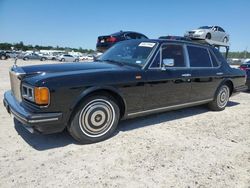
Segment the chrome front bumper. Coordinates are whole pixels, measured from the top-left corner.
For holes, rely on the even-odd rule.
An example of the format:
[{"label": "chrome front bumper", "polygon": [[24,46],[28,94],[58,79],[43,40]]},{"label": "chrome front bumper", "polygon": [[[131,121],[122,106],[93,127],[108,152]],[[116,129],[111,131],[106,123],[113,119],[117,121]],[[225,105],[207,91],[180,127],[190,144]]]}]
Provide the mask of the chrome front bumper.
[{"label": "chrome front bumper", "polygon": [[55,124],[61,121],[62,117],[62,113],[34,113],[30,112],[26,109],[16,100],[11,91],[7,91],[4,95],[3,103],[8,113],[13,114],[14,117],[23,124],[26,125],[30,126],[34,126],[48,124]]}]

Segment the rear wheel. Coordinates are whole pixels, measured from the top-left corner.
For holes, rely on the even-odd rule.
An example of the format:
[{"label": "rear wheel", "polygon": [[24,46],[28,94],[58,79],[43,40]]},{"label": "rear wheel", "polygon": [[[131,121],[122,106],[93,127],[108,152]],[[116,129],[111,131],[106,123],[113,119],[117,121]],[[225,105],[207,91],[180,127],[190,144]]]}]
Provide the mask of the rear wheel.
[{"label": "rear wheel", "polygon": [[224,110],[229,100],[230,94],[230,90],[228,86],[228,85],[225,84],[223,85],[217,90],[216,95],[213,101],[208,104],[209,108],[212,110],[216,111],[220,111]]},{"label": "rear wheel", "polygon": [[41,61],[45,61],[46,60],[43,56],[41,59]]},{"label": "rear wheel", "polygon": [[26,60],[24,61],[28,60],[28,57],[24,57],[23,60]]},{"label": "rear wheel", "polygon": [[228,42],[228,38],[226,37],[224,37],[223,42],[226,43]]},{"label": "rear wheel", "polygon": [[65,62],[65,59],[63,58],[60,60],[63,62]]},{"label": "rear wheel", "polygon": [[120,110],[115,100],[105,96],[97,95],[88,98],[77,110],[74,116],[68,129],[73,138],[77,140],[82,143],[91,143],[98,142],[104,140],[108,138],[112,135],[116,128],[120,118]]}]

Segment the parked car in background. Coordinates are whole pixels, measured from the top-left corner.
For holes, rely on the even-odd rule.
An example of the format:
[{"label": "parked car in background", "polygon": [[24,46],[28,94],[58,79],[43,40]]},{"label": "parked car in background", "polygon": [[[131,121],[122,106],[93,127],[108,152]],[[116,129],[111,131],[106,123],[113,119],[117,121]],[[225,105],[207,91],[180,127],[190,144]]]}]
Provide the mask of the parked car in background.
[{"label": "parked car in background", "polygon": [[8,58],[14,58],[18,57],[21,52],[15,51],[6,51],[6,54]]},{"label": "parked car in background", "polygon": [[240,69],[246,71],[248,69],[250,69],[250,61],[246,62],[240,65]]},{"label": "parked car in background", "polygon": [[247,62],[246,62],[241,65],[240,64],[240,69],[246,71],[247,80],[246,81],[246,85],[248,86],[248,90],[250,90],[250,61],[249,61]]},{"label": "parked car in background", "polygon": [[41,65],[18,67],[14,66],[10,71],[11,89],[4,94],[4,105],[9,112],[31,132],[52,133],[63,131],[66,127],[74,138],[82,143],[91,143],[101,141],[110,137],[115,131],[120,120],[168,110],[175,110],[181,108],[204,104],[208,104],[210,109],[216,111],[224,110],[227,105],[230,96],[246,89],[245,82],[245,72],[239,69],[232,69],[220,52],[210,45],[202,45],[191,41],[171,40],[142,40],[130,40],[117,43],[101,56],[96,63],[71,63],[47,65]]},{"label": "parked car in background", "polygon": [[116,43],[120,41],[135,39],[149,39],[145,35],[137,32],[129,31],[119,31],[121,32],[114,33],[110,35],[99,36],[97,40],[97,42],[96,47],[97,51],[102,52],[106,51],[109,48]]},{"label": "parked car in background", "polygon": [[47,60],[56,60],[57,58],[57,56],[53,54],[43,54],[44,58],[45,56]]},{"label": "parked car in background", "polygon": [[76,57],[68,54],[64,54],[59,56],[58,55],[57,60],[64,62],[64,61],[71,62],[78,62],[79,61],[79,57]]},{"label": "parked car in background", "polygon": [[0,52],[0,60],[6,60],[8,57],[6,53],[7,52],[1,51]]},{"label": "parked car in background", "polygon": [[34,53],[27,53],[29,54],[25,54],[22,59],[25,60],[39,60],[44,61],[48,59],[44,56]]},{"label": "parked car in background", "polygon": [[79,60],[88,60],[92,61],[94,59],[93,55],[81,55],[83,56],[79,56]]},{"label": "parked car in background", "polygon": [[187,31],[184,35],[185,37],[189,37],[195,39],[208,39],[220,42],[228,43],[229,39],[229,34],[226,33],[224,29],[219,26],[203,26],[196,29],[189,31]]}]

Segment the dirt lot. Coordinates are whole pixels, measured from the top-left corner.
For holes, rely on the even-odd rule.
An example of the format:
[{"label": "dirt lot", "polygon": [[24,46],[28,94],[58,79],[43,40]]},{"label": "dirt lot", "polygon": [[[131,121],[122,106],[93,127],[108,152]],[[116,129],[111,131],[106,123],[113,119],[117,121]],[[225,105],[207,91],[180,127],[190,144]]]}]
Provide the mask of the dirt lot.
[{"label": "dirt lot", "polygon": [[[88,145],[78,145],[66,132],[50,135],[32,135],[19,125],[14,125],[13,120],[5,110],[1,101],[0,108],[0,187],[74,187],[78,186],[85,187],[241,187],[250,187],[250,93],[242,93],[231,98],[227,108],[221,112],[211,112],[206,107],[202,106],[164,113],[122,122],[115,136],[110,139],[100,143]],[[13,60],[0,61],[0,95],[2,100],[4,92],[10,88],[8,73],[8,68],[13,64]],[[46,63],[38,61],[18,61],[19,65]]]}]

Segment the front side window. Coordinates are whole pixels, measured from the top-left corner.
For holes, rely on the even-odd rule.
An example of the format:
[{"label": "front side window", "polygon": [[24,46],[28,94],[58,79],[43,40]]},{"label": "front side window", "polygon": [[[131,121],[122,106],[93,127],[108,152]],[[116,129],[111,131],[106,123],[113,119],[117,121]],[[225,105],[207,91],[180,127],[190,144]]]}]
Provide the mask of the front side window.
[{"label": "front side window", "polygon": [[104,61],[112,63],[116,63],[139,66],[141,67],[145,64],[157,45],[157,43],[155,42],[144,41],[138,40],[129,40],[121,42],[120,42],[116,44],[113,46],[102,55],[98,60],[100,61]]},{"label": "front side window", "polygon": [[185,67],[184,54],[183,47],[181,45],[169,44],[167,45],[163,45],[162,48],[162,53],[161,60],[162,66],[169,67]]},{"label": "front side window", "polygon": [[184,53],[182,45],[172,44],[166,44],[161,47],[161,48],[157,53],[150,67],[151,68],[155,68],[166,67],[164,68],[171,67],[184,67],[186,66],[184,58]]},{"label": "front side window", "polygon": [[190,67],[212,67],[212,66],[209,54],[207,49],[205,48],[193,46],[187,46],[188,53],[189,55]]}]

